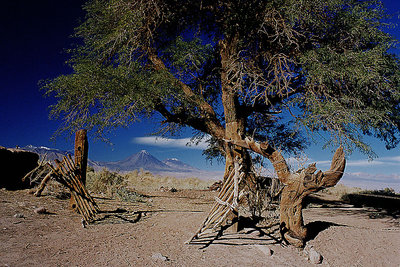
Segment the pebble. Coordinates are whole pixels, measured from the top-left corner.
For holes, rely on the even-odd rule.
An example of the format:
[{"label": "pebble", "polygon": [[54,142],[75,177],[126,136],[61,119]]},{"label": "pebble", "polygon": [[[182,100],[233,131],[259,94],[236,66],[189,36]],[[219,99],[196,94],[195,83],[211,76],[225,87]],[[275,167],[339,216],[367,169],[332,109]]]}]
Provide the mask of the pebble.
[{"label": "pebble", "polygon": [[156,260],[158,259],[164,261],[168,261],[168,258],[164,256],[160,253],[154,253],[152,256],[153,259]]},{"label": "pebble", "polygon": [[39,207],[35,209],[34,208],[34,212],[38,214],[43,214],[47,212],[45,208],[43,207]]},{"label": "pebble", "polygon": [[24,218],[24,215],[19,213],[18,213],[13,216],[16,218]]},{"label": "pebble", "polygon": [[255,245],[256,249],[257,248],[267,256],[272,256],[273,252],[268,246],[262,245]]},{"label": "pebble", "polygon": [[308,256],[311,263],[315,264],[319,264],[322,263],[322,255],[313,248],[310,248],[309,253],[308,251]]}]

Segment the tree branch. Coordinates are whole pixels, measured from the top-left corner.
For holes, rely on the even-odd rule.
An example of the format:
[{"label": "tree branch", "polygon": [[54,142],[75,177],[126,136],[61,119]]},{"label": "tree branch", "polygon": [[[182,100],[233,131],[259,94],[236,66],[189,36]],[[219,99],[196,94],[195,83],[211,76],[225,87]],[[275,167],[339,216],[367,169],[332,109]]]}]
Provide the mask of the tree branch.
[{"label": "tree branch", "polygon": [[177,123],[183,125],[187,125],[194,128],[195,129],[205,133],[212,134],[209,130],[206,123],[205,119],[201,118],[196,118],[188,115],[184,112],[177,113],[173,114],[165,107],[160,100],[156,101],[155,110],[159,112],[166,120],[166,122],[175,123]]},{"label": "tree branch", "polygon": [[[207,132],[219,139],[223,139],[225,135],[224,129],[217,117],[215,112],[212,106],[208,103],[200,96],[194,93],[190,87],[178,79],[174,78],[176,83],[179,85],[187,100],[188,100],[199,108],[203,114],[201,119],[207,130]],[[159,57],[153,52],[149,52],[149,59],[153,64],[154,70],[160,70],[169,71],[168,69]],[[176,115],[169,114],[170,119],[179,119]],[[162,111],[168,115],[165,111],[166,109]]]},{"label": "tree branch", "polygon": [[258,143],[251,138],[247,137],[243,140],[224,140],[227,142],[253,151],[269,159],[273,166],[276,172],[279,179],[283,184],[287,183],[290,177],[291,173],[287,164],[285,160],[280,151],[275,149],[266,142],[262,143]]}]

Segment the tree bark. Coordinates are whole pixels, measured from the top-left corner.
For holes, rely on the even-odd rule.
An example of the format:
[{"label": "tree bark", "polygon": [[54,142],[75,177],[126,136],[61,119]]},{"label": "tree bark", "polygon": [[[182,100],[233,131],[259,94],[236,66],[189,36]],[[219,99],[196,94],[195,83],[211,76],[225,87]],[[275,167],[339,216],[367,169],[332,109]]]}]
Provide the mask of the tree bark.
[{"label": "tree bark", "polygon": [[282,238],[286,241],[295,246],[300,247],[304,245],[304,242],[307,237],[307,230],[304,226],[302,211],[304,198],[311,193],[329,187],[336,185],[343,175],[346,161],[343,148],[339,147],[336,151],[333,157],[330,169],[325,172],[319,171],[316,173],[316,168],[315,163],[310,165],[305,169],[299,170],[295,173],[291,173],[287,164],[282,154],[267,143],[258,143],[248,137],[243,140],[224,140],[228,143],[234,144],[253,151],[269,159],[271,162],[279,179],[284,185],[281,196],[280,211],[280,227]]},{"label": "tree bark", "polygon": [[88,147],[87,130],[82,129],[77,131],[75,137],[75,145],[74,158],[76,167],[79,173],[78,174],[79,179],[80,179],[85,186],[86,182],[86,173],[87,169],[88,151]]},{"label": "tree bark", "polygon": [[337,183],[343,175],[345,164],[345,159],[342,146],[335,151],[330,170],[326,172],[319,171],[315,173],[316,170],[315,163],[308,166],[306,169],[300,170],[296,173],[290,175],[286,182],[284,189],[282,191],[280,207],[280,226],[282,237],[291,244],[298,247],[302,247],[307,236],[307,230],[304,225],[302,213],[304,198],[311,193],[315,192],[327,187],[331,187],[337,184]]},{"label": "tree bark", "polygon": [[[86,185],[86,175],[87,167],[88,151],[88,147],[87,130],[81,129],[83,130],[78,130],[75,135],[75,146],[74,155],[75,165],[77,172],[76,174],[78,178],[82,183],[84,185]],[[70,203],[70,207],[71,209],[76,211],[77,206],[76,199],[72,196],[71,195]]]},{"label": "tree bark", "polygon": [[[240,113],[240,105],[237,93],[233,87],[228,75],[229,65],[231,62],[231,56],[235,54],[237,49],[236,38],[232,37],[233,38],[227,38],[219,42],[220,55],[221,59],[221,80],[222,102],[224,110],[225,126],[225,139],[238,141],[244,139],[246,132],[246,117]],[[230,143],[224,143],[225,159],[225,168],[224,181],[226,181],[227,177],[234,168],[234,160],[241,160],[242,170],[246,173],[246,177],[242,180],[244,181],[241,187],[247,186],[252,187],[253,175],[251,171],[252,163],[248,150]],[[234,214],[230,217],[238,222],[239,214]],[[239,228],[237,222],[233,227],[235,229]]]}]

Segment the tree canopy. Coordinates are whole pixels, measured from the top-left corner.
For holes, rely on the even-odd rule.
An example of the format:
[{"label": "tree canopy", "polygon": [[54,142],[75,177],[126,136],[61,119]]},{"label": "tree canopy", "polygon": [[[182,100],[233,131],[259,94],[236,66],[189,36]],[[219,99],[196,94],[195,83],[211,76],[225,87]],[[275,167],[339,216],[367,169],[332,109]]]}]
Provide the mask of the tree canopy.
[{"label": "tree canopy", "polygon": [[247,136],[290,153],[307,145],[303,133],[329,132],[332,143],[340,143],[369,152],[370,148],[363,141],[363,135],[371,135],[383,140],[388,148],[394,148],[400,141],[400,63],[398,57],[390,52],[398,43],[386,30],[386,12],[380,1],[348,0],[268,0],[184,0],[90,0],[83,7],[87,13],[85,20],[76,30],[75,37],[80,38],[77,47],[69,51],[71,56],[68,62],[74,72],[41,82],[41,87],[58,100],[51,108],[51,115],[65,119],[61,130],[74,130],[81,127],[94,130],[100,135],[109,129],[129,125],[142,117],[161,115],[161,133],[174,133],[184,126],[192,127],[199,136],[211,136],[210,154],[225,153],[224,140],[244,140]]}]

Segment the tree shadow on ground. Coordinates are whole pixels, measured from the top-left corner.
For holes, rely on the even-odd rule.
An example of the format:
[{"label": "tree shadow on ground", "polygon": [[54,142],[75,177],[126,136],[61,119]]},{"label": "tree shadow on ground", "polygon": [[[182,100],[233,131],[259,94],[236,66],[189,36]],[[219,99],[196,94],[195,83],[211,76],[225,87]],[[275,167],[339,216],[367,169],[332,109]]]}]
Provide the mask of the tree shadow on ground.
[{"label": "tree shadow on ground", "polygon": [[305,240],[303,241],[307,242],[314,239],[318,236],[318,234],[326,230],[332,226],[340,226],[347,227],[346,225],[342,225],[330,222],[322,221],[316,221],[308,223],[306,226],[305,226],[307,230],[307,236]]},{"label": "tree shadow on ground", "polygon": [[356,207],[370,207],[376,209],[375,213],[370,215],[371,219],[387,217],[391,217],[396,219],[400,217],[400,197],[395,197],[378,195],[370,194],[347,194],[342,197],[346,202],[355,206]]},{"label": "tree shadow on ground", "polygon": [[[348,194],[343,196],[341,200],[331,200],[325,199],[319,195],[314,194],[307,197],[304,205],[309,209],[320,208],[319,214],[331,217],[339,214],[364,216],[364,218],[368,217],[370,219],[387,219],[386,223],[390,224],[390,226],[400,227],[400,197],[392,197],[376,195],[355,193],[357,194]],[[305,227],[310,231],[310,236],[309,240],[315,238],[318,233],[327,229],[332,226],[346,226],[344,225],[335,225],[330,222],[314,222],[309,224]],[[315,230],[311,229],[315,226]]]},{"label": "tree shadow on ground", "polygon": [[208,247],[212,244],[216,245],[233,246],[261,245],[282,244],[279,232],[279,223],[277,222],[267,226],[259,226],[259,220],[252,218],[240,216],[239,218],[239,222],[237,231],[230,228],[237,222],[235,220],[219,228],[218,230],[210,231],[211,229],[205,231],[205,234],[202,234],[201,237],[194,239],[189,243],[193,245],[201,245],[200,249],[204,249]]},{"label": "tree shadow on ground", "polygon": [[162,209],[154,210],[137,210],[133,212],[127,210],[123,208],[118,208],[114,210],[107,210],[109,211],[104,210],[99,212],[98,216],[91,224],[95,225],[98,224],[111,224],[126,223],[130,223],[134,224],[138,222],[142,219],[154,213],[201,213],[204,211],[198,210],[166,210]]},{"label": "tree shadow on ground", "polygon": [[143,215],[142,212],[129,212],[125,209],[117,208],[116,210],[110,211],[101,211],[96,219],[92,222],[91,223],[92,225],[101,224],[108,224],[127,223],[131,223],[133,224],[139,222]]}]

